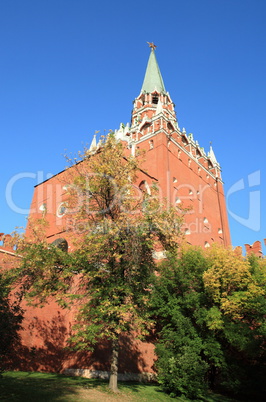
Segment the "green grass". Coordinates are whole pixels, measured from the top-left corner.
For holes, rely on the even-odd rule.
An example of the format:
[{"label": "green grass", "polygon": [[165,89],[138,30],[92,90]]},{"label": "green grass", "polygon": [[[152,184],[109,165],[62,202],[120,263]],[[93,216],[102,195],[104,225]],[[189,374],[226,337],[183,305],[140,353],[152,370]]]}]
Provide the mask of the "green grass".
[{"label": "green grass", "polygon": [[[63,375],[32,372],[5,372],[0,380],[0,401],[13,402],[13,401],[26,402],[51,402],[58,401],[71,402],[92,401],[96,402],[115,401],[127,401],[142,402],[159,401],[163,402],[184,401],[188,400],[179,398],[171,398],[162,392],[158,386],[154,385],[147,385],[139,383],[119,383],[120,394],[113,394],[108,388],[106,381],[93,379],[87,379],[79,377],[68,377]],[[207,402],[228,402],[232,400],[222,396],[214,394],[210,394],[205,400]]]}]

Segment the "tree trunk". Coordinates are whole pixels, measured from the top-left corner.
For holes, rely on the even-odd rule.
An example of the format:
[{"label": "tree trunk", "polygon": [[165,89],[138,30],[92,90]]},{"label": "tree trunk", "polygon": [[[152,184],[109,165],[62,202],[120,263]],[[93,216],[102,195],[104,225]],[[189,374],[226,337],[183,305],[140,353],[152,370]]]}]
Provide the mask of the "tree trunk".
[{"label": "tree trunk", "polygon": [[112,340],[112,349],[111,362],[111,366],[109,382],[109,388],[114,392],[119,392],[118,389],[117,385],[118,375],[118,361],[119,347],[118,336],[117,338]]}]

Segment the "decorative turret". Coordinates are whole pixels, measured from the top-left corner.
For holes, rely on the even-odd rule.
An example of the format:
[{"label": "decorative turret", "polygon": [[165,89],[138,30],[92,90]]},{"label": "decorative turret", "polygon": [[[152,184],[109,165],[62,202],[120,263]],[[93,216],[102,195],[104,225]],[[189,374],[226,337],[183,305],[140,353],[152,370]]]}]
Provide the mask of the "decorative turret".
[{"label": "decorative turret", "polygon": [[95,133],[92,140],[89,150],[90,153],[94,153],[97,149],[97,146],[96,133]]},{"label": "decorative turret", "polygon": [[215,155],[211,144],[210,145],[210,151],[208,152],[208,156],[211,161],[214,165],[218,165],[218,163]]}]

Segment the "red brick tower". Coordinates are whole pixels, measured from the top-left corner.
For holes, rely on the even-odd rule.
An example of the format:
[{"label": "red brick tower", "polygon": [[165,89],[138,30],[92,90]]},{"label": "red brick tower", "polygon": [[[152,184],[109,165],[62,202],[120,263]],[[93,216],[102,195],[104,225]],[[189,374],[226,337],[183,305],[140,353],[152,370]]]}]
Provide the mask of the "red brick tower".
[{"label": "red brick tower", "polygon": [[[158,182],[161,193],[172,205],[183,206],[189,209],[186,215],[184,229],[188,243],[207,247],[214,242],[222,244],[226,246],[230,244],[230,235],[220,166],[211,147],[207,155],[194,139],[192,134],[187,134],[185,130],[180,130],[174,109],[174,104],[165,88],[155,54],[155,45],[150,43],[151,51],[142,88],[139,96],[135,99],[132,114],[131,126],[121,127],[116,133],[117,137],[128,141],[128,145],[134,154],[136,148],[146,149],[146,159],[144,170]],[[145,184],[147,188],[150,184],[147,178]]]},{"label": "red brick tower", "polygon": [[[192,134],[187,134],[185,130],[180,130],[174,109],[174,104],[165,88],[155,54],[155,46],[150,43],[151,51],[142,88],[139,95],[134,101],[131,126],[121,124],[120,129],[115,131],[116,138],[123,141],[132,154],[135,154],[137,148],[146,150],[145,162],[143,168],[147,174],[139,179],[138,186],[145,185],[147,191],[154,180],[159,188],[161,197],[166,198],[168,203],[174,205],[178,208],[182,205],[188,209],[185,218],[184,230],[187,242],[191,244],[207,247],[214,242],[222,244],[226,246],[230,244],[230,236],[220,166],[211,147],[207,155],[194,139]],[[64,228],[67,216],[64,201],[65,196],[64,175],[67,175],[67,170],[36,186],[31,208],[31,215],[40,217],[44,212],[49,223],[47,230],[47,238],[51,241],[58,237],[64,237]],[[98,148],[95,136],[90,147],[92,152]]]}]

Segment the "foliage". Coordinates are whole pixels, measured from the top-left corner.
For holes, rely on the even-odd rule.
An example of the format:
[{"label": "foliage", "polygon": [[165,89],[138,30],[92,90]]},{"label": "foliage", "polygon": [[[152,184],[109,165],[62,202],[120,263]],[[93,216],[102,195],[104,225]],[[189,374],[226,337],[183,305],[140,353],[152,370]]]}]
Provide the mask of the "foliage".
[{"label": "foliage", "polygon": [[25,296],[29,304],[43,306],[47,300],[47,297],[52,296],[56,297],[58,302],[64,304],[62,296],[68,292],[72,276],[69,255],[64,252],[57,247],[50,245],[44,241],[37,243],[28,243],[24,239],[23,244],[21,241],[19,252],[22,258],[19,266],[6,274],[14,281],[20,285],[16,292],[22,296],[19,297]]},{"label": "foliage", "polygon": [[[44,303],[49,295],[53,295],[64,307],[69,301],[78,299],[79,310],[71,339],[71,345],[79,349],[89,349],[102,339],[111,341],[112,346],[111,374],[117,378],[119,337],[121,333],[132,331],[138,336],[144,336],[153,324],[148,315],[148,304],[151,294],[150,287],[151,279],[156,267],[154,260],[154,249],[175,251],[180,241],[182,217],[178,211],[173,208],[165,208],[159,198],[156,186],[151,186],[151,194],[143,193],[134,184],[140,171],[140,159],[124,155],[125,149],[121,142],[117,142],[113,136],[109,135],[102,144],[102,148],[92,155],[86,150],[80,162],[75,164],[66,171],[64,186],[67,188],[68,228],[67,236],[76,249],[69,255],[51,245],[47,244],[43,238],[44,231],[39,229],[40,219],[33,236],[40,234],[38,243],[24,243],[20,251],[23,256],[22,264],[15,275],[22,280],[22,291],[27,291],[27,296],[31,301]],[[116,380],[111,388],[116,389]]]},{"label": "foliage", "polygon": [[[157,365],[159,374],[159,379],[165,390],[176,395],[185,395],[190,398],[201,397],[208,382],[211,387],[222,385],[235,393],[253,393],[255,384],[257,392],[263,384],[259,377],[265,368],[265,263],[254,258],[248,261],[236,255],[232,250],[228,250],[218,247],[213,247],[205,252],[196,248],[186,248],[181,251],[178,257],[164,262],[160,269],[160,275],[156,278],[153,295],[153,305],[154,319],[160,324],[159,337],[156,348],[158,359]],[[256,373],[256,379],[249,375],[252,371]]]},{"label": "foliage", "polygon": [[212,326],[214,330],[218,331],[220,341],[223,347],[224,354],[227,364],[227,369],[222,374],[222,381],[226,387],[236,393],[250,393],[252,389],[259,393],[263,388],[262,378],[265,374],[266,362],[266,280],[265,262],[253,256],[245,260],[240,256],[235,255],[233,251],[215,247],[206,255],[212,265],[203,275],[206,292],[211,298],[214,307],[219,313],[221,321],[218,325],[212,320],[207,321],[208,327]]},{"label": "foliage", "polygon": [[[159,377],[159,382],[162,386],[163,390],[170,394],[172,396],[183,395],[191,399],[202,397],[205,393],[207,389],[206,384],[204,381],[204,377],[208,366],[206,362],[204,362],[199,353],[198,345],[183,345],[175,353],[169,346],[168,341],[166,347],[162,347],[161,343],[157,348],[157,352],[159,357],[158,367],[160,372]],[[174,331],[168,334],[172,342],[175,342],[176,333]]]},{"label": "foliage", "polygon": [[0,372],[5,369],[5,363],[8,356],[12,350],[16,342],[19,338],[18,331],[23,318],[23,313],[19,305],[19,302],[14,298],[12,301],[10,298],[10,283],[6,276],[0,273],[0,341]]},{"label": "foliage", "polygon": [[204,316],[202,309],[205,303],[205,296],[203,291],[202,274],[206,267],[206,262],[200,250],[192,249],[193,248],[182,251],[178,259],[174,258],[164,262],[160,268],[160,275],[155,281],[153,295],[153,309],[156,321],[160,323],[159,334],[159,340],[156,347],[156,352],[159,358],[157,364],[159,381],[162,385],[164,390],[174,395],[184,395],[189,398],[200,397],[206,391],[206,385],[204,381],[208,366],[202,358],[204,347],[207,348],[201,335],[197,330],[197,322],[202,320],[202,315]]},{"label": "foliage", "polygon": [[124,149],[121,143],[117,143],[114,137],[109,135],[101,151],[92,157],[85,158],[82,166],[78,166],[79,174],[74,177],[73,185],[69,190],[69,198],[68,203],[75,212],[74,221],[80,220],[86,227],[86,232],[81,235],[82,239],[78,239],[79,245],[71,257],[81,259],[83,266],[82,272],[85,283],[86,293],[89,297],[83,304],[80,310],[72,341],[78,348],[87,348],[103,338],[111,340],[113,349],[111,372],[117,375],[118,344],[119,336],[122,332],[133,331],[137,336],[145,335],[152,323],[149,319],[147,307],[151,292],[149,287],[152,275],[155,269],[153,254],[155,242],[165,249],[174,249],[180,240],[180,230],[181,218],[174,209],[164,209],[156,196],[156,188],[153,189],[153,194],[142,194],[134,184],[139,170],[139,163],[138,159],[131,157],[124,158]]}]

